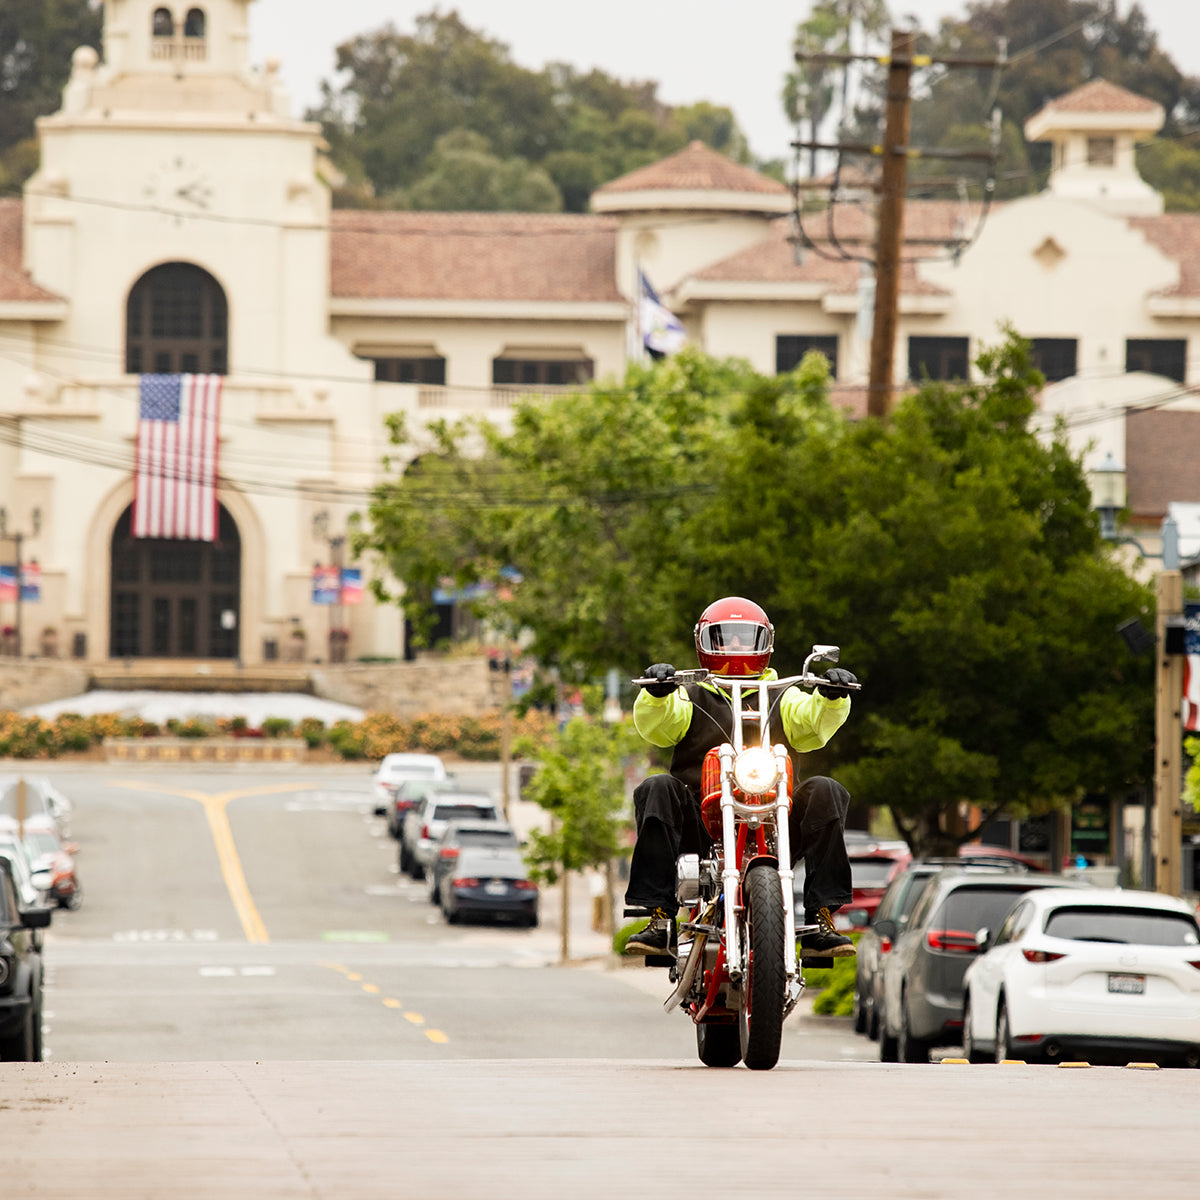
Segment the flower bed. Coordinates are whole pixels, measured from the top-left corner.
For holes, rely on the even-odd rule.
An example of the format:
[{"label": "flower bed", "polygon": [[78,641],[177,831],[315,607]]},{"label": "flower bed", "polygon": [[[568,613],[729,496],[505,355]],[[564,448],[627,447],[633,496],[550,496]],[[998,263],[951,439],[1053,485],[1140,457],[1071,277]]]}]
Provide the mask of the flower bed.
[{"label": "flower bed", "polygon": [[[0,758],[49,759],[75,755],[91,755],[107,741],[167,737],[182,739],[303,739],[309,749],[335,760],[378,760],[388,753],[410,751],[453,754],[465,759],[488,760],[499,758],[502,720],[499,711],[479,716],[428,714],[405,720],[383,713],[371,713],[358,722],[340,721],[328,726],[316,717],[295,722],[282,718],[266,718],[259,727],[250,727],[244,718],[170,720],[162,727],[138,718],[127,718],[112,714],[81,715],[64,713],[52,720],[23,716],[14,712],[0,712]],[[540,745],[556,728],[552,717],[536,711],[511,720],[511,737]]]}]

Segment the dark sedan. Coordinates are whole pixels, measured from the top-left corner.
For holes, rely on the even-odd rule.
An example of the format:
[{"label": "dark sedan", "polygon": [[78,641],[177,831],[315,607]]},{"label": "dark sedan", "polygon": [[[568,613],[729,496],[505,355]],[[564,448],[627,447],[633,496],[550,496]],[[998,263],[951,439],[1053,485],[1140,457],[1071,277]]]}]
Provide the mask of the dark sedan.
[{"label": "dark sedan", "polygon": [[42,1061],[42,962],[33,931],[50,925],[51,910],[44,907],[22,907],[18,900],[9,861],[0,857],[0,1061]]},{"label": "dark sedan", "polygon": [[433,857],[426,873],[429,880],[429,896],[431,903],[438,904],[440,900],[440,884],[446,874],[455,870],[460,856],[464,848],[473,847],[517,849],[519,845],[517,834],[511,826],[502,821],[449,821],[435,847]]},{"label": "dark sedan", "polygon": [[455,869],[443,875],[439,893],[440,905],[448,923],[454,924],[466,917],[515,921],[532,927],[538,924],[538,886],[529,877],[520,853],[514,849],[464,848],[458,856]]}]

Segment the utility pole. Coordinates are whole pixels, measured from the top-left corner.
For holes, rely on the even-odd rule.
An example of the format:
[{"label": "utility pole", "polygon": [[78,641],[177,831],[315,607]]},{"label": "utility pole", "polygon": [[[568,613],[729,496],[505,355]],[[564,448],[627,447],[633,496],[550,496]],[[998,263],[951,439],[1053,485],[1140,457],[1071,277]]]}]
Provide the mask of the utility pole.
[{"label": "utility pole", "polygon": [[911,31],[894,29],[891,38],[891,59],[888,67],[881,185],[875,257],[875,293],[867,405],[868,417],[885,418],[889,412],[893,381],[901,264],[900,263],[908,169],[908,146],[911,123],[911,82],[914,35]]},{"label": "utility pole", "polygon": [[[999,152],[999,115],[993,114],[992,148],[985,152],[944,149],[918,149],[909,145],[911,126],[911,80],[913,67],[1000,69],[1007,63],[1005,48],[997,58],[935,57],[914,54],[915,35],[911,30],[892,29],[890,55],[796,53],[796,61],[848,65],[859,60],[887,66],[885,126],[882,144],[842,141],[829,144],[815,139],[793,141],[793,148],[882,157],[882,167],[873,258],[857,258],[873,266],[875,277],[874,308],[870,356],[867,408],[868,416],[886,418],[892,406],[902,249],[905,244],[963,244],[935,238],[904,239],[904,215],[910,158],[995,162]],[[816,249],[801,223],[800,243]],[[854,239],[840,239],[840,258],[850,258],[845,249]],[[984,195],[990,204],[994,181],[990,173]],[[796,217],[800,220],[800,206],[797,200]]]},{"label": "utility pole", "polygon": [[1169,628],[1182,634],[1178,627],[1183,618],[1183,591],[1182,576],[1180,570],[1163,570],[1156,576],[1156,653],[1155,766],[1153,835],[1155,871],[1154,885],[1157,892],[1174,896],[1182,895],[1181,845],[1182,841],[1182,747],[1181,714],[1184,655],[1169,634]]}]

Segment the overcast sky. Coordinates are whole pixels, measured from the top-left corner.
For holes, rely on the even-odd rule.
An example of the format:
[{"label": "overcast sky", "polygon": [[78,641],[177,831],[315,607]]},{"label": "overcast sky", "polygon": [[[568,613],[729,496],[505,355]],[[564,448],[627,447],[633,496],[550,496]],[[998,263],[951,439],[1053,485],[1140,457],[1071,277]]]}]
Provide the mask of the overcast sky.
[{"label": "overcast sky", "polygon": [[[252,60],[257,64],[278,58],[298,116],[318,99],[320,81],[333,76],[336,45],[359,33],[375,30],[390,21],[404,34],[414,31],[416,17],[436,9],[457,12],[468,26],[508,45],[514,61],[535,70],[552,61],[563,61],[583,71],[595,66],[624,81],[656,80],[661,100],[674,105],[704,100],[732,108],[758,158],[787,158],[792,135],[779,100],[783,78],[792,65],[790,46],[796,25],[809,14],[809,0],[755,0],[739,5],[726,0],[606,0],[599,4],[571,4],[558,0],[254,0],[250,8]],[[1200,75],[1200,0],[1140,0],[1164,47],[1184,73]],[[913,15],[924,29],[933,29],[941,16],[964,14],[967,4],[950,0],[892,0],[892,12]],[[1118,0],[1122,13],[1129,10],[1131,0]]]}]

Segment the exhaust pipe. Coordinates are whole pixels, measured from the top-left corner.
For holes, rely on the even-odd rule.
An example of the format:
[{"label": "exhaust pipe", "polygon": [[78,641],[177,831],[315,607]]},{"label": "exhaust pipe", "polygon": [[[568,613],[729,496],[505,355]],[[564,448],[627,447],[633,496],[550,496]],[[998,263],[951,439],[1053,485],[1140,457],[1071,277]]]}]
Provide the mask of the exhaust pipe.
[{"label": "exhaust pipe", "polygon": [[1063,1051],[1059,1043],[1055,1041],[1050,1041],[1045,1044],[1044,1051],[1046,1057],[1052,1061],[1056,1060],[1061,1057]]}]

